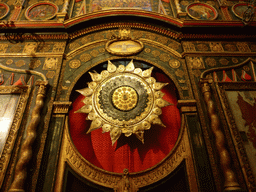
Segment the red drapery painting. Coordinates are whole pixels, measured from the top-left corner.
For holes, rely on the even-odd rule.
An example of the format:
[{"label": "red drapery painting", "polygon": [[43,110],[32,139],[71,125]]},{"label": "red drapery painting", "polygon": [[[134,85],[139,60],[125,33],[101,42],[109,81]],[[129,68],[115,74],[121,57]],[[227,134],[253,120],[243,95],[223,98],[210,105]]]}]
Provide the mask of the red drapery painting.
[{"label": "red drapery painting", "polygon": [[128,168],[130,172],[138,172],[149,168],[155,165],[165,158],[175,145],[178,137],[181,124],[181,119],[179,110],[177,107],[177,102],[176,89],[174,85],[167,76],[161,73],[153,73],[152,75],[156,78],[157,82],[166,82],[170,83],[161,90],[166,94],[163,99],[175,105],[172,105],[162,108],[162,114],[160,117],[162,121],[166,126],[165,128],[157,125],[152,125],[150,130],[145,130],[144,137],[145,141],[144,144],[133,135],[129,137],[122,135],[112,147],[112,145],[109,133],[102,133],[102,129],[98,129],[86,135],[86,133],[90,126],[91,121],[86,120],[87,113],[73,113],[84,105],[82,102],[84,96],[81,95],[73,101],[72,109],[69,113],[69,124],[70,134],[74,144],[82,156],[90,162],[98,167],[111,172],[122,173],[124,168]]}]

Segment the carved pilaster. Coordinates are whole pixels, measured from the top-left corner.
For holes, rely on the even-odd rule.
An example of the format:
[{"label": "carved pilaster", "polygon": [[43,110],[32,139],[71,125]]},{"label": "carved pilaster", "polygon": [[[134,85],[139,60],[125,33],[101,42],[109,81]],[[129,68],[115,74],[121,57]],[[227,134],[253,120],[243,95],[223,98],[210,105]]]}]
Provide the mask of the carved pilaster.
[{"label": "carved pilaster", "polygon": [[32,147],[36,137],[37,127],[40,121],[40,113],[44,105],[44,99],[46,95],[46,91],[48,83],[47,81],[42,81],[36,84],[39,86],[38,91],[36,98],[36,104],[32,112],[32,115],[31,120],[27,128],[27,134],[25,139],[21,147],[20,156],[16,165],[14,179],[9,190],[9,192],[25,192],[24,187],[25,181],[27,177],[27,166],[32,157]]},{"label": "carved pilaster", "polygon": [[241,189],[237,181],[236,176],[230,165],[230,155],[225,146],[225,137],[223,133],[220,128],[220,121],[215,109],[215,105],[212,99],[211,93],[211,89],[209,84],[213,81],[208,79],[207,80],[203,79],[201,79],[201,90],[204,97],[204,100],[207,106],[208,115],[210,119],[211,127],[211,129],[215,137],[215,144],[218,152],[221,168],[224,175],[224,180],[225,178],[224,185],[225,191],[239,190]]}]

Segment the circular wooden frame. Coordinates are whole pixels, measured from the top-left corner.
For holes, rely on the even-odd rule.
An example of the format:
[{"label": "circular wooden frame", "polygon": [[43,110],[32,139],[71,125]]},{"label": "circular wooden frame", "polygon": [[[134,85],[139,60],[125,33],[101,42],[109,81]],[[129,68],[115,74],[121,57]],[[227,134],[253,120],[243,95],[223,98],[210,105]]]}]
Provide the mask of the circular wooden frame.
[{"label": "circular wooden frame", "polygon": [[[214,20],[218,17],[218,13],[216,9],[212,6],[209,4],[203,3],[197,2],[199,3],[192,3],[187,6],[186,11],[190,17],[196,20]],[[196,13],[197,14],[192,14],[192,12]],[[199,7],[200,6],[202,7]],[[210,11],[212,12],[209,12]]]},{"label": "circular wooden frame", "polygon": [[[25,16],[28,20],[33,21],[44,21],[49,20],[56,16],[56,15],[58,11],[58,6],[56,4],[49,2],[39,2],[32,5],[26,9]],[[53,8],[54,10],[48,17],[47,14],[49,10],[49,6]],[[36,18],[41,18],[39,19],[34,19]],[[40,10],[40,6],[42,7]]]}]

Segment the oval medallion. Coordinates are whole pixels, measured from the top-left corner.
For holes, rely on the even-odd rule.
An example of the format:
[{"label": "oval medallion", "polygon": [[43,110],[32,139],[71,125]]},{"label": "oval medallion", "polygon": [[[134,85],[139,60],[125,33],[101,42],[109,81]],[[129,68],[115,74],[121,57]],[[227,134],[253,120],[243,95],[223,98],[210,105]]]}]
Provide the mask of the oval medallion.
[{"label": "oval medallion", "polygon": [[142,42],[134,40],[114,40],[107,42],[106,46],[106,50],[110,53],[114,55],[125,56],[133,55],[138,53],[143,50],[143,46],[144,47]]},{"label": "oval medallion", "polygon": [[28,20],[35,21],[40,21],[49,20],[53,18],[56,14],[58,11],[58,6],[53,3],[49,2],[39,2],[41,3],[36,3],[27,8],[25,15]]},{"label": "oval medallion", "polygon": [[199,20],[213,20],[217,18],[218,14],[215,8],[212,6],[208,4],[204,3],[191,3],[191,4],[187,6],[186,10],[189,16],[194,19]]},{"label": "oval medallion", "polygon": [[8,5],[4,3],[0,3],[0,19],[4,18],[9,12],[9,6]]}]

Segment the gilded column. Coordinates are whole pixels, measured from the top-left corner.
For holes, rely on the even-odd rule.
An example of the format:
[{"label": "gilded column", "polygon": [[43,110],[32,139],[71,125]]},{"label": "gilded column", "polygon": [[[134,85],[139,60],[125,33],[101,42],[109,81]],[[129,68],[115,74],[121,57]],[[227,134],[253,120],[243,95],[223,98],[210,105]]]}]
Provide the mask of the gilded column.
[{"label": "gilded column", "polygon": [[204,100],[207,106],[208,115],[210,119],[211,127],[211,129],[215,137],[215,144],[219,155],[221,168],[224,175],[224,180],[225,178],[224,185],[225,191],[228,191],[237,190],[241,189],[237,181],[236,176],[230,165],[230,156],[225,146],[225,137],[223,133],[220,128],[220,123],[219,118],[216,112],[213,100],[212,101],[211,94],[210,83],[212,83],[212,80],[205,80],[201,79],[202,92],[204,97]]},{"label": "gilded column", "polygon": [[27,177],[27,166],[32,157],[32,147],[36,137],[37,127],[40,121],[40,113],[44,105],[44,99],[46,95],[46,91],[48,83],[47,81],[42,81],[36,84],[39,86],[38,91],[36,98],[36,104],[32,112],[32,115],[31,120],[27,128],[27,134],[25,139],[21,147],[20,154],[20,156],[16,165],[14,179],[9,190],[9,192],[25,192],[24,187],[25,181]]}]

